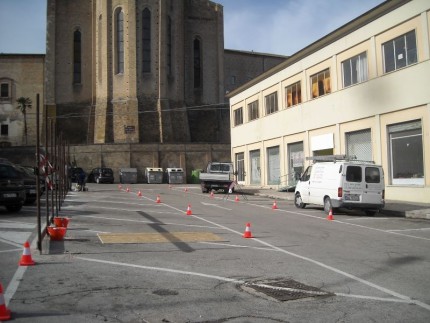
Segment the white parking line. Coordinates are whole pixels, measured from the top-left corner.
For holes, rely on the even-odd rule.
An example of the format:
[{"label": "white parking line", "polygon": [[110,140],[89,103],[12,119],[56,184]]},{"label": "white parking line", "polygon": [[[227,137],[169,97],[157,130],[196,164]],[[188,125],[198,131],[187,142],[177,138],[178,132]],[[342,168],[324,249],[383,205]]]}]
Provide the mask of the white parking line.
[{"label": "white parking line", "polygon": [[[430,241],[430,238],[428,238],[416,236],[405,234],[392,230],[384,230],[367,226],[354,223],[347,222],[339,220],[332,220],[329,222],[353,226],[363,228],[370,230],[376,231],[389,234],[394,234],[400,236],[416,239]],[[328,220],[324,217],[311,215],[306,213],[289,211],[287,210],[279,209],[275,211],[277,212],[281,212],[290,214],[295,215],[303,216],[319,220],[326,221]],[[263,205],[259,205],[250,203],[246,203],[249,204],[249,205],[268,209],[271,209],[271,207]]]},{"label": "white parking line", "polygon": [[4,253],[11,252],[21,251],[23,249],[21,248],[18,249],[17,247],[17,249],[13,249],[5,250],[0,251],[0,253]]},{"label": "white parking line", "polygon": [[[264,241],[256,238],[251,239],[255,241],[268,247],[281,252],[288,255],[298,258],[329,270],[344,276],[368,286],[390,295],[400,299],[405,302],[412,303],[430,311],[430,305],[417,300],[414,300],[409,297],[396,292],[363,279],[331,266],[325,264],[316,260],[282,249]],[[200,220],[206,222],[230,232],[240,235],[242,235],[242,233],[222,225],[195,215],[191,215],[191,216]],[[348,223],[344,223],[344,224],[357,226],[362,227],[364,226],[353,224]],[[173,209],[178,210],[178,209],[172,206],[165,204],[167,206]],[[377,231],[388,232],[386,231],[377,229],[373,229]],[[316,217],[320,220],[322,218]]]},{"label": "white parking line", "polygon": [[[78,256],[74,258],[85,261],[124,267],[137,268],[147,270],[151,270],[159,272],[165,272],[186,275],[194,276],[222,281],[231,283],[236,284],[243,284],[261,286],[274,289],[292,290],[293,289],[272,286],[268,285],[260,284],[248,283],[242,280],[233,279],[226,277],[205,274],[203,273],[179,270],[168,268],[148,266],[117,262],[96,259]],[[349,294],[339,293],[333,293],[337,296],[358,298],[362,299],[383,301],[390,302],[404,303],[411,304],[409,303],[418,304],[409,298],[404,299],[375,297],[370,296]],[[295,289],[295,291],[306,292],[311,294],[320,295],[324,295],[328,292],[315,292]]]},{"label": "white parking line", "polygon": [[413,231],[426,231],[430,230],[430,228],[420,228],[416,229],[405,229],[391,230],[387,230],[387,232],[398,232]]}]

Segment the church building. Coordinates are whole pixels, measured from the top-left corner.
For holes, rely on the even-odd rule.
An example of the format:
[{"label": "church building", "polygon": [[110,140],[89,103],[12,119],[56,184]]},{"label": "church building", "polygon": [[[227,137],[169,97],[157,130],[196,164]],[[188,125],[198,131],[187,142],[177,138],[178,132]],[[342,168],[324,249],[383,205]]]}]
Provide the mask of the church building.
[{"label": "church building", "polygon": [[58,127],[66,136],[70,143],[81,144],[126,143],[229,142],[229,111],[224,98],[223,57],[224,53],[223,16],[223,7],[208,0],[151,0],[139,1],[117,0],[83,0],[69,1],[47,0],[47,48],[45,66],[46,102],[50,116],[56,118]]}]

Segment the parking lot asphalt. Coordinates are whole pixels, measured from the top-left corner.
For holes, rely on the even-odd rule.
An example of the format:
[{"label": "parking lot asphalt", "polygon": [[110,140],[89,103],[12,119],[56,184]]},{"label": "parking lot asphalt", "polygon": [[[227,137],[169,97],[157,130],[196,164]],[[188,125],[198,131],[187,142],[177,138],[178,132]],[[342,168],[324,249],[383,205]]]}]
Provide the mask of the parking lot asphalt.
[{"label": "parking lot asphalt", "polygon": [[[426,219],[430,220],[430,202],[416,203],[412,203],[394,200],[386,200],[384,209],[379,212],[385,216],[402,217],[422,219]],[[243,187],[241,191],[246,194],[262,196],[275,199],[282,200],[294,201],[294,192],[279,191],[275,189],[261,188],[257,188]]]},{"label": "parking lot asphalt", "polygon": [[[282,199],[269,191],[237,192],[239,201],[235,201],[235,194],[201,194],[199,186],[133,185],[120,187],[110,184],[89,184],[89,192],[69,192],[59,214],[71,218],[65,241],[50,241],[46,236],[43,242],[43,251],[39,254],[36,249],[34,206],[25,208],[15,215],[0,212],[0,281],[4,287],[6,305],[12,312],[13,321],[38,323],[53,322],[186,322],[225,323],[248,322],[362,322],[366,321],[389,322],[428,322],[430,315],[429,282],[425,269],[428,263],[428,244],[430,239],[427,220],[418,221],[396,217],[369,217],[356,213],[339,212],[333,221],[328,222],[322,208],[295,209],[291,197]],[[26,239],[33,242],[31,249],[36,266],[16,267],[23,254],[22,244]],[[252,239],[244,238],[247,223],[252,231]],[[272,210],[273,199],[278,200],[279,210]],[[192,214],[187,214],[187,206],[192,206]]]}]

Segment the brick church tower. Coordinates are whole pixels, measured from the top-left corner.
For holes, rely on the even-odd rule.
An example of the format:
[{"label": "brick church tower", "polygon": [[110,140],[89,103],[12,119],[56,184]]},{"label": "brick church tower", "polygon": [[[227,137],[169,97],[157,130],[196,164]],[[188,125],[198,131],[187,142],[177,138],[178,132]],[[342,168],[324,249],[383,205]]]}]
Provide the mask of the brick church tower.
[{"label": "brick church tower", "polygon": [[224,104],[224,72],[223,13],[222,6],[207,0],[48,0],[46,69],[45,73],[46,101],[49,116],[56,118],[57,128],[70,143],[82,144],[125,143],[176,143],[199,142],[229,143],[229,110]]}]

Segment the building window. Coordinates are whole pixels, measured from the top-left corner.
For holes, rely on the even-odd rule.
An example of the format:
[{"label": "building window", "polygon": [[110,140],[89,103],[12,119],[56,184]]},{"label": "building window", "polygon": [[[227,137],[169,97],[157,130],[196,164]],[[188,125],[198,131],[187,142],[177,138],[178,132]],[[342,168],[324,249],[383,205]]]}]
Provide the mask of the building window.
[{"label": "building window", "polygon": [[194,61],[194,88],[200,88],[201,86],[201,47],[200,40],[198,39],[194,39],[193,45]]},{"label": "building window", "polygon": [[117,74],[125,73],[124,72],[124,15],[122,10],[117,11],[116,20],[116,24],[117,28],[116,37],[116,50],[117,58],[116,62],[117,66]]},{"label": "building window", "polygon": [[145,8],[142,13],[142,30],[143,36],[142,34],[143,58],[143,72],[146,73],[150,73],[151,71],[151,13],[149,9]]},{"label": "building window", "polygon": [[254,101],[249,104],[248,105],[248,115],[249,121],[251,121],[259,118],[259,113],[258,100]]},{"label": "building window", "polygon": [[6,124],[2,124],[1,127],[1,136],[8,136],[8,125]]},{"label": "building window", "polygon": [[268,184],[271,185],[278,185],[280,180],[280,161],[279,150],[279,146],[275,146],[277,147],[273,147],[267,148],[267,170]]},{"label": "building window", "polygon": [[303,142],[298,142],[296,143],[291,143],[287,145],[289,168],[288,174],[285,179],[286,181],[286,186],[294,186],[296,182],[300,177],[303,172],[304,168],[304,146]]},{"label": "building window", "polygon": [[348,156],[355,156],[359,160],[368,161],[372,161],[372,152],[371,133],[371,129],[366,129],[358,131],[346,133],[346,150]]},{"label": "building window", "polygon": [[0,88],[0,97],[3,98],[8,98],[10,97],[9,90],[9,83],[1,83]]},{"label": "building window", "polygon": [[289,107],[299,104],[302,102],[301,97],[301,83],[300,81],[298,82],[293,84],[285,88],[286,92],[286,106]]},{"label": "building window", "polygon": [[236,126],[242,124],[243,124],[243,109],[242,107],[235,110],[234,111],[234,125]]},{"label": "building window", "polygon": [[312,94],[312,98],[316,98],[323,95],[327,94],[331,92],[330,75],[330,71],[331,70],[327,69],[312,76],[311,75]]},{"label": "building window", "polygon": [[82,53],[81,46],[81,32],[77,29],[74,33],[73,57],[73,83],[78,84],[82,83],[81,82],[81,57]]},{"label": "building window", "polygon": [[344,88],[350,86],[354,84],[360,83],[368,80],[367,61],[367,56],[366,51],[342,62],[342,68],[343,86]]},{"label": "building window", "polygon": [[235,85],[236,83],[236,76],[231,76],[231,80],[230,78],[231,82],[231,85]]},{"label": "building window", "polygon": [[261,179],[260,158],[260,150],[253,150],[255,151],[250,151],[250,172],[251,174],[250,183],[256,185],[260,185],[261,183]]},{"label": "building window", "polygon": [[244,153],[239,153],[235,155],[236,173],[237,178],[235,179],[239,182],[244,182],[245,180]]},{"label": "building window", "polygon": [[389,142],[389,153],[390,169],[391,183],[395,185],[424,185],[424,174],[423,147],[422,126],[420,120],[416,120],[411,122],[397,124],[388,126]]},{"label": "building window", "polygon": [[266,115],[273,113],[277,111],[278,111],[277,94],[277,92],[275,92],[266,96],[265,97],[265,103]]},{"label": "building window", "polygon": [[409,65],[417,62],[417,48],[415,30],[414,30],[387,42],[382,45],[383,54],[384,60],[384,72],[387,73]]}]

